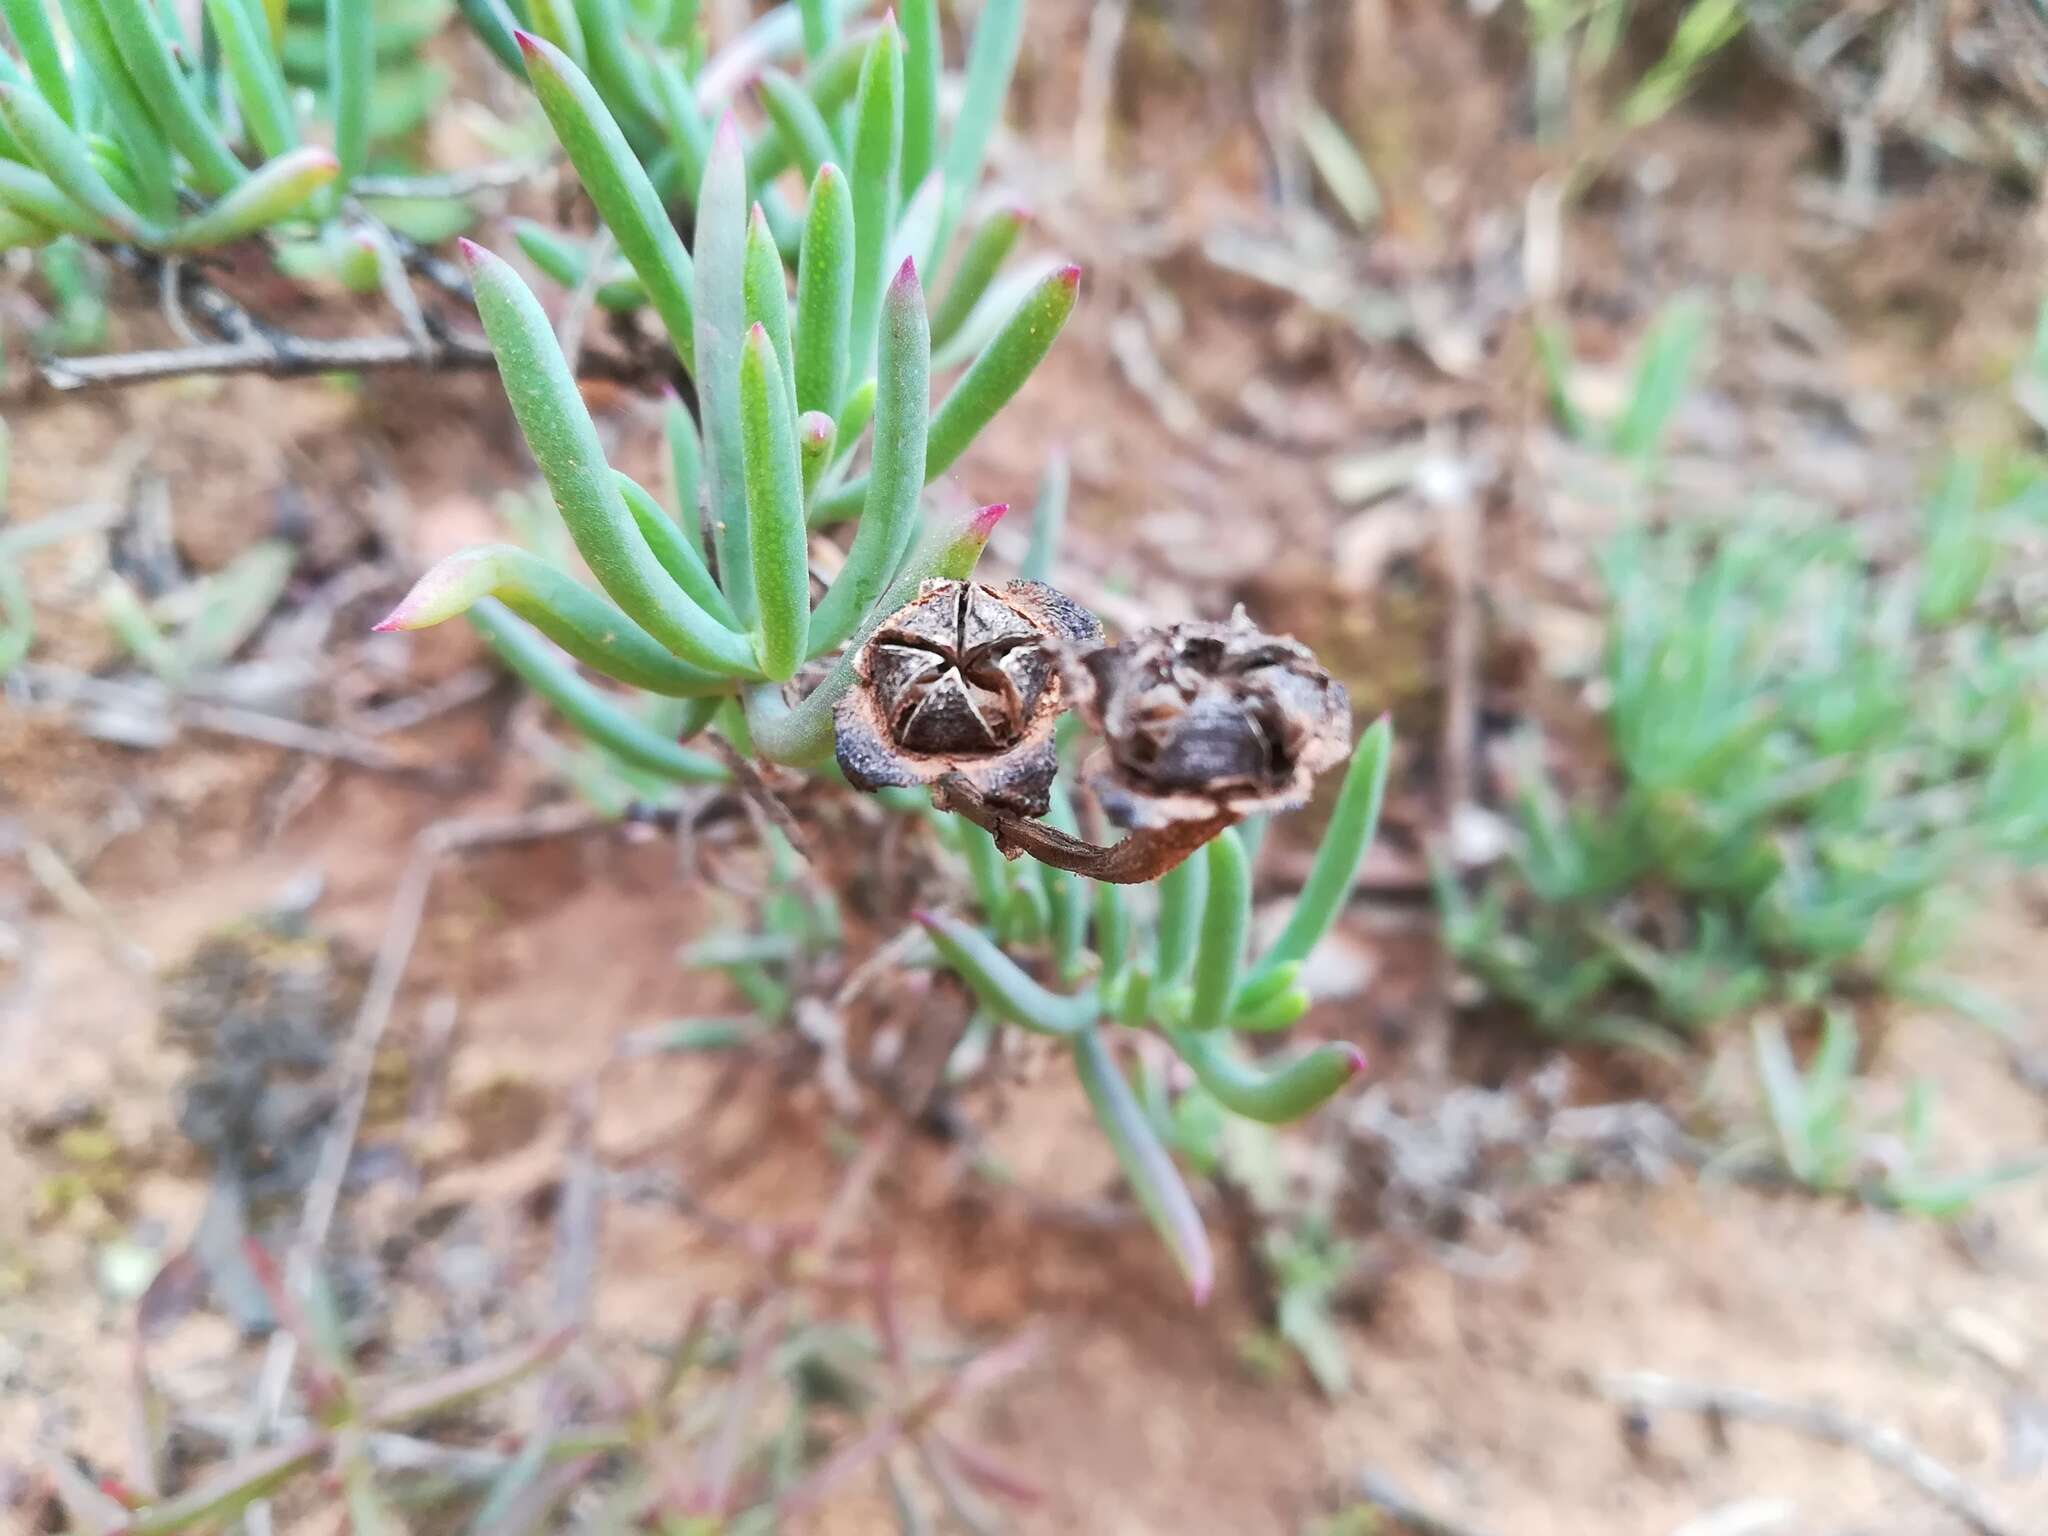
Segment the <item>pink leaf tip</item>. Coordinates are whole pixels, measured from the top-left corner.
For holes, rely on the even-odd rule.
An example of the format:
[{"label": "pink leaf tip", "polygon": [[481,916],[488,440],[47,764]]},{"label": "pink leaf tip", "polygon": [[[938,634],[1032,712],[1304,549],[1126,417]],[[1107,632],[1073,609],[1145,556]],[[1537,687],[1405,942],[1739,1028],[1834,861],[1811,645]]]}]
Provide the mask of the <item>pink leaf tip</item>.
[{"label": "pink leaf tip", "polygon": [[1357,1077],[1368,1068],[1368,1059],[1364,1051],[1357,1045],[1346,1042],[1339,1042],[1339,1048],[1345,1053],[1347,1073],[1348,1077]]},{"label": "pink leaf tip", "polygon": [[1082,268],[1077,264],[1069,264],[1057,270],[1054,275],[1057,280],[1072,289],[1078,289],[1082,274]]},{"label": "pink leaf tip", "polygon": [[914,921],[929,931],[939,926],[940,920],[938,915],[926,909],[919,908],[912,911],[911,916]]},{"label": "pink leaf tip", "polygon": [[373,633],[387,633],[401,630],[401,618],[404,606],[402,602],[400,606],[370,627]]},{"label": "pink leaf tip", "polygon": [[535,33],[514,27],[512,36],[523,54],[531,56],[539,54],[543,41]]},{"label": "pink leaf tip", "polygon": [[974,514],[969,525],[970,533],[977,537],[986,538],[1010,509],[1006,502],[985,507]]},{"label": "pink leaf tip", "polygon": [[914,256],[906,256],[891,282],[891,292],[895,292],[915,287],[919,280]]},{"label": "pink leaf tip", "polygon": [[458,248],[464,262],[474,268],[486,253],[485,248],[476,242],[464,237],[458,237]]},{"label": "pink leaf tip", "polygon": [[737,153],[740,148],[740,132],[734,113],[728,108],[721,116],[714,132],[714,151],[721,153]]}]

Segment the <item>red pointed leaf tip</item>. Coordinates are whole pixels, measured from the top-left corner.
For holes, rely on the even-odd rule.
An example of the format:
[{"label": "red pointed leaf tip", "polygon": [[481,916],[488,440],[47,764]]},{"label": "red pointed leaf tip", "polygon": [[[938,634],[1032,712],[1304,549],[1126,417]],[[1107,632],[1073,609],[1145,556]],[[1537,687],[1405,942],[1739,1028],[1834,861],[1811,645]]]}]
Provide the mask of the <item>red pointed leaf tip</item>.
[{"label": "red pointed leaf tip", "polygon": [[1339,1048],[1345,1053],[1348,1076],[1357,1077],[1365,1071],[1369,1063],[1365,1052],[1357,1045],[1346,1042],[1339,1042]]},{"label": "red pointed leaf tip", "polygon": [[1082,269],[1078,264],[1070,264],[1059,269],[1054,275],[1056,279],[1070,288],[1077,290],[1081,281]]},{"label": "red pointed leaf tip", "polygon": [[473,269],[480,265],[484,256],[488,254],[485,248],[476,242],[463,237],[458,237],[458,248],[463,261]]},{"label": "red pointed leaf tip", "polygon": [[891,282],[891,293],[917,287],[918,277],[914,256],[906,256]]},{"label": "red pointed leaf tip", "polygon": [[750,326],[746,336],[747,346],[772,350],[772,345],[763,323],[755,322]]},{"label": "red pointed leaf tip", "polygon": [[729,108],[721,116],[714,132],[714,150],[723,153],[736,153],[740,147],[740,132],[735,116]]},{"label": "red pointed leaf tip", "polygon": [[541,52],[542,39],[527,30],[515,28],[513,32],[514,40],[523,53],[529,56],[536,56]]},{"label": "red pointed leaf tip", "polygon": [[970,521],[969,528],[971,535],[985,539],[991,535],[995,527],[1010,509],[1008,504],[993,504],[975,513]]},{"label": "red pointed leaf tip", "polygon": [[937,928],[941,921],[938,915],[926,909],[914,909],[911,915],[914,921],[929,931]]},{"label": "red pointed leaf tip", "polygon": [[401,619],[403,604],[399,608],[394,610],[384,618],[371,626],[371,632],[376,633],[387,633],[400,630],[402,626]]}]

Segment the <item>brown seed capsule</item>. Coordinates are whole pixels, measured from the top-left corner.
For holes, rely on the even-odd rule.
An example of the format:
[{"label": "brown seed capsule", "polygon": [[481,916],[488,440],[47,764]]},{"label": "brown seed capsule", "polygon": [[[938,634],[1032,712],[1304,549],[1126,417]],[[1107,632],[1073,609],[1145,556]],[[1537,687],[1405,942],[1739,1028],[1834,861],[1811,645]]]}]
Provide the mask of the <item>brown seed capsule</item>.
[{"label": "brown seed capsule", "polygon": [[1099,644],[1102,631],[1094,616],[1046,583],[1018,580],[997,588],[969,581],[925,581],[917,598],[884,621],[854,657],[856,684],[840,702],[835,718],[837,759],[848,780],[860,789],[927,784],[958,772],[994,804],[1032,816],[1044,814],[1057,767],[1052,729],[1066,706],[1057,654],[1068,646]]},{"label": "brown seed capsule", "polygon": [[1292,809],[1306,802],[1316,776],[1345,757],[1350,749],[1350,709],[1346,692],[1298,641],[1259,630],[1239,608],[1228,623],[1191,622],[1148,630],[1080,657],[1076,703],[1105,746],[1090,764],[1090,783],[1109,818],[1122,827],[1140,829]]}]

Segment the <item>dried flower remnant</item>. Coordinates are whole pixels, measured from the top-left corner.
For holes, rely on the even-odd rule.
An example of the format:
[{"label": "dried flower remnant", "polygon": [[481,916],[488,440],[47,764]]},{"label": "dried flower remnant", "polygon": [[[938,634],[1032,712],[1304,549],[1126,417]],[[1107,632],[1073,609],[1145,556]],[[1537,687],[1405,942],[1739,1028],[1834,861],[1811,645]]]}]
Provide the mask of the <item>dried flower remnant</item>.
[{"label": "dried flower remnant", "polygon": [[967,581],[935,580],[924,583],[915,599],[883,622],[855,657],[856,685],[839,704],[835,721],[837,760],[851,783],[864,790],[930,784],[957,774],[996,807],[1030,817],[1045,813],[1057,764],[1052,731],[1067,702],[1058,657],[1066,648],[1099,644],[1102,632],[1096,618],[1053,587],[1028,579],[997,587]]},{"label": "dried flower remnant", "polygon": [[1294,809],[1307,802],[1316,776],[1344,759],[1350,751],[1351,714],[1346,691],[1298,640],[1261,631],[1239,607],[1228,623],[1190,622],[1152,629],[1082,655],[1075,670],[1076,704],[1105,744],[1089,768],[1089,784],[1111,821],[1126,828],[1151,831],[1185,823],[1231,823],[1250,815]]}]

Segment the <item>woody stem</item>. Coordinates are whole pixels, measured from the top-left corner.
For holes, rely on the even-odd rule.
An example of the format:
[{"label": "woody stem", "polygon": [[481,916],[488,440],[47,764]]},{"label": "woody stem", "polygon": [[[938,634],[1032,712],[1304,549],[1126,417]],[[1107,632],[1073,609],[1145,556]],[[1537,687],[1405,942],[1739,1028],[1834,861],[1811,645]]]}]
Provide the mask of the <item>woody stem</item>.
[{"label": "woody stem", "polygon": [[1113,845],[1101,846],[1078,838],[993,804],[960,774],[947,774],[932,786],[933,803],[938,809],[960,814],[992,834],[1005,856],[1027,853],[1043,864],[1108,884],[1143,884],[1158,879],[1240,819],[1226,812],[1203,822],[1176,823],[1162,828],[1134,831]]}]

